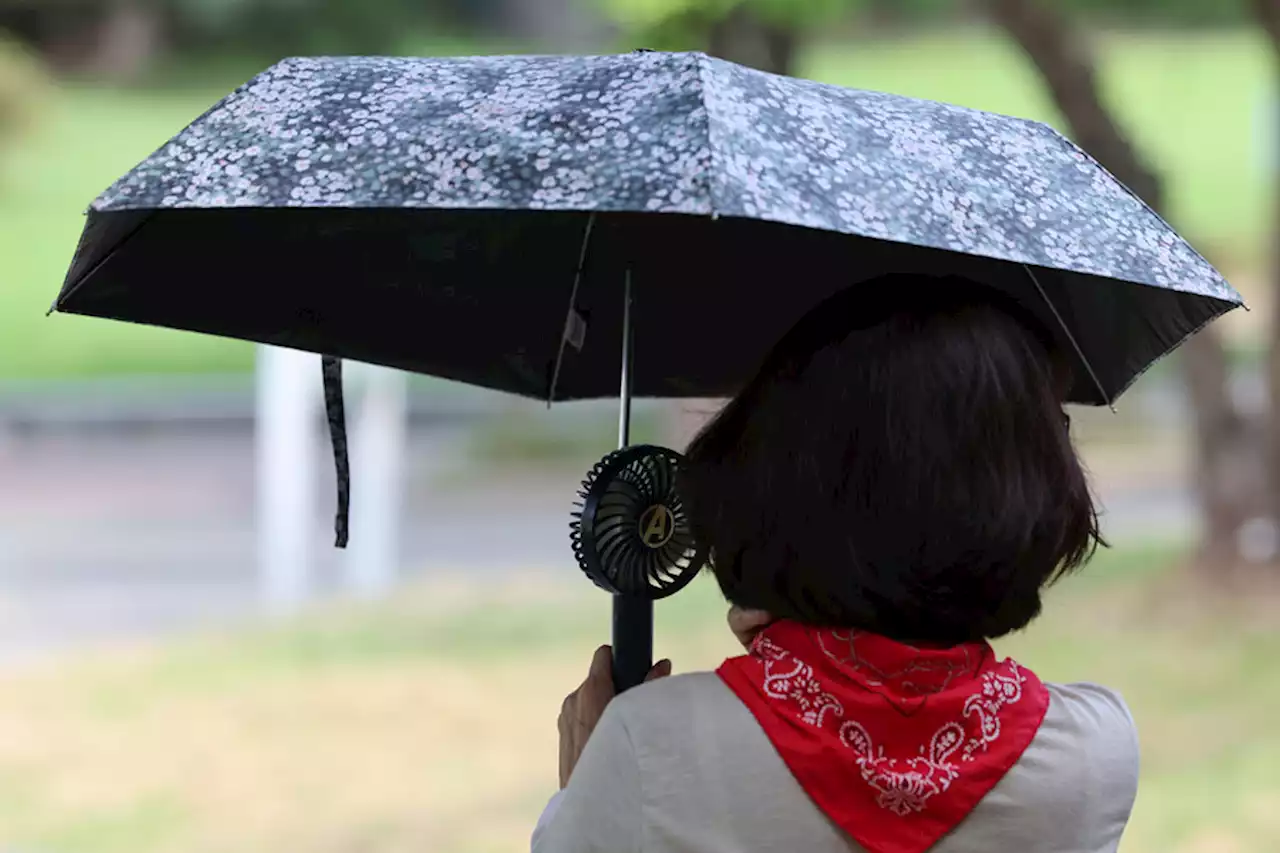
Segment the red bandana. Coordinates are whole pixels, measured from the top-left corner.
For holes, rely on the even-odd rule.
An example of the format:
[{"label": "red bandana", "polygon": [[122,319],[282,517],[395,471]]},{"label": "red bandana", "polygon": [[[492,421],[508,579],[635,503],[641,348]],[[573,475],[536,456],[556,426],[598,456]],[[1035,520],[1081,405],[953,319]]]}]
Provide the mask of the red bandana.
[{"label": "red bandana", "polygon": [[923,853],[957,826],[1018,760],[1036,734],[1049,706],[1049,693],[1036,676],[1010,660],[998,661],[990,645],[980,643],[939,650],[920,649],[857,631],[810,629],[792,622],[777,622],[756,636],[749,655],[726,660],[717,674],[751,711],[800,785],[826,815],[871,853]]}]

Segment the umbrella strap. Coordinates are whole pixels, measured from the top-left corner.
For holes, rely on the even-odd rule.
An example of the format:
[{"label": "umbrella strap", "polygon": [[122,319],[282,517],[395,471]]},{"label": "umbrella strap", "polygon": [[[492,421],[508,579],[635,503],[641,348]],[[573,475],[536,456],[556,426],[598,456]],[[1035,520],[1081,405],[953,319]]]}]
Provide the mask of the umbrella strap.
[{"label": "umbrella strap", "polygon": [[335,547],[342,549],[347,547],[349,524],[350,488],[350,471],[346,430],[342,375],[342,360],[332,356],[322,356],[322,366],[325,406],[336,470],[337,502],[335,521]]}]

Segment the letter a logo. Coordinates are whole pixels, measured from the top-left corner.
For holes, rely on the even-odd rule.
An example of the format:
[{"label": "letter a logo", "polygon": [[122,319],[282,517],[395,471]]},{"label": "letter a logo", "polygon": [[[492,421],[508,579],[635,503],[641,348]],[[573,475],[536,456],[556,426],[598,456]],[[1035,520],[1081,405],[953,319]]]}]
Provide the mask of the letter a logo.
[{"label": "letter a logo", "polygon": [[640,535],[644,544],[651,549],[661,548],[669,542],[674,533],[674,520],[668,508],[661,504],[655,504],[647,509],[640,517],[638,525]]}]

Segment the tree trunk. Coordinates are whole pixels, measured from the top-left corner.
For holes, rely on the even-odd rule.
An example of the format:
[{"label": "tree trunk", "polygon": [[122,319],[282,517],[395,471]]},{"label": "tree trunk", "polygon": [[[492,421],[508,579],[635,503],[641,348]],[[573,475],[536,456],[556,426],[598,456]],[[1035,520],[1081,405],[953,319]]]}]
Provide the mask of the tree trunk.
[{"label": "tree trunk", "polygon": [[163,46],[165,25],[160,9],[150,0],[112,0],[108,3],[85,8],[73,6],[51,13],[51,36],[46,48],[50,64],[64,73],[87,76],[93,80],[129,83],[134,82],[146,72]]},{"label": "tree trunk", "polygon": [[790,74],[793,68],[800,35],[793,28],[763,21],[745,4],[740,4],[712,24],[707,40],[709,54],[744,65],[779,74]]},{"label": "tree trunk", "polygon": [[[1280,299],[1274,299],[1269,320],[1270,348],[1267,367],[1267,383],[1272,403],[1269,412],[1267,440],[1269,484],[1274,518],[1280,518]],[[1273,49],[1273,72],[1280,81],[1280,0],[1251,0],[1250,4],[1255,17],[1268,37]],[[1272,254],[1270,259],[1273,290],[1280,291],[1280,190],[1275,195],[1274,226],[1278,230],[1270,243]],[[1276,174],[1280,151],[1268,152],[1273,178]]]},{"label": "tree trunk", "polygon": [[1251,6],[1257,19],[1274,44],[1280,52],[1280,3],[1275,0],[1251,0]]},{"label": "tree trunk", "polygon": [[[777,74],[792,74],[799,43],[799,33],[792,28],[763,21],[745,4],[740,4],[711,25],[706,35],[707,51],[712,55],[744,65]],[[688,399],[673,404],[669,439],[675,447],[683,449],[710,417],[718,411],[724,401],[709,399]]]},{"label": "tree trunk", "polygon": [[147,72],[160,49],[163,27],[159,11],[147,0],[116,0],[107,7],[104,19],[96,34],[89,68],[98,78],[121,82],[134,82]]},{"label": "tree trunk", "polygon": [[555,50],[581,50],[603,40],[604,23],[592,5],[569,0],[503,0],[497,7],[500,11],[498,23],[502,32],[518,40],[531,42],[539,46]]},{"label": "tree trunk", "polygon": [[[1247,421],[1231,397],[1227,360],[1220,336],[1211,328],[1190,339],[1179,354],[1184,379],[1194,416],[1194,467],[1204,528],[1201,564],[1209,568],[1224,561],[1232,564],[1240,560],[1240,531],[1253,519],[1271,516],[1265,485],[1258,476],[1261,431]],[[1055,6],[1043,0],[981,0],[988,14],[1010,35],[1036,67],[1077,142],[1156,211],[1162,207],[1163,195],[1160,177],[1143,159],[1104,105],[1093,62],[1082,37]]]}]

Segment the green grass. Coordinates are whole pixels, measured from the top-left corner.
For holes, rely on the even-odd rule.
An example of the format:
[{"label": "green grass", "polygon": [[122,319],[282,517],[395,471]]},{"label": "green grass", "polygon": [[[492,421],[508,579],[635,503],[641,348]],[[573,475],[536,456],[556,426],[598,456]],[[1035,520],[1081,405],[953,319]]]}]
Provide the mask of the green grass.
[{"label": "green grass", "polygon": [[[0,678],[0,847],[58,853],[146,853],[281,850],[376,853],[429,849],[465,853],[520,848],[555,779],[555,717],[561,698],[581,677],[591,650],[608,635],[608,598],[568,575],[563,584],[523,582],[423,586],[386,605],[332,608],[287,625],[130,653],[104,653],[56,667]],[[1280,698],[1280,644],[1267,606],[1219,608],[1177,592],[1166,570],[1177,551],[1167,548],[1131,547],[1105,555],[1050,595],[1045,616],[1028,631],[998,645],[1051,680],[1094,680],[1121,689],[1135,713],[1143,736],[1143,788],[1122,853],[1265,852],[1279,849],[1280,741],[1271,717]],[[658,607],[657,653],[674,659],[678,671],[709,668],[735,650],[713,582],[705,578]]]},{"label": "green grass", "polygon": [[[204,336],[64,315],[43,317],[56,296],[83,226],[83,212],[98,193],[191,121],[220,95],[219,91],[130,93],[71,87],[50,104],[42,127],[12,154],[0,179],[0,378],[76,378],[101,375],[245,371],[252,365],[252,348],[247,344]],[[181,286],[181,271],[176,271],[174,286]]]},{"label": "green grass", "polygon": [[[190,334],[132,327],[108,321],[59,316],[43,319],[72,255],[87,203],[110,182],[156,148],[250,72],[218,67],[199,88],[181,87],[192,75],[172,75],[171,86],[126,92],[71,87],[49,104],[43,127],[11,153],[0,172],[0,378],[87,377],[109,374],[243,371],[252,364],[249,345]],[[1246,32],[1207,35],[1111,36],[1100,43],[1105,85],[1124,122],[1169,178],[1171,218],[1213,257],[1232,269],[1256,269],[1262,261],[1270,209],[1268,184],[1261,179],[1253,112],[1270,79],[1267,55],[1259,36]],[[1027,64],[1000,36],[979,31],[819,46],[806,56],[802,72],[832,82],[932,98],[1009,113],[1053,120],[1054,115]],[[466,53],[466,44],[431,45],[432,52]]]}]

